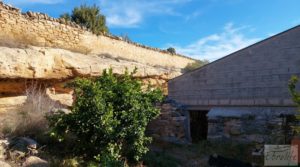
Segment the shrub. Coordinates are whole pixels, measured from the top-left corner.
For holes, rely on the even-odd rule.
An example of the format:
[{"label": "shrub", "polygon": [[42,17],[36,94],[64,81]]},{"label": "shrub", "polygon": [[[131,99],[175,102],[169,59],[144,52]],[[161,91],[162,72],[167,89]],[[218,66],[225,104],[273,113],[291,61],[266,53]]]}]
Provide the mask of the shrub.
[{"label": "shrub", "polygon": [[289,89],[293,100],[296,104],[297,105],[300,107],[300,92],[297,92],[296,87],[297,84],[299,80],[297,76],[292,76],[289,82]]},{"label": "shrub", "polygon": [[48,128],[48,122],[45,116],[53,109],[61,106],[55,102],[48,97],[36,84],[32,84],[28,89],[27,87],[25,94],[27,98],[25,103],[14,111],[9,111],[5,116],[4,123],[5,127],[2,129],[5,135],[12,136],[26,136],[35,137],[40,134],[45,132]]},{"label": "shrub", "polygon": [[26,93],[27,99],[24,105],[19,108],[17,120],[18,118],[18,123],[13,133],[17,136],[28,136],[35,137],[40,134],[45,133],[48,129],[48,122],[45,116],[50,113],[52,109],[58,108],[61,106],[47,96],[45,92],[39,88],[38,88],[36,84],[33,84],[32,86],[27,89],[26,88]]},{"label": "shrub", "polygon": [[71,21],[72,19],[70,14],[68,13],[63,13],[65,14],[61,14],[60,17],[61,18],[66,20],[64,21]]},{"label": "shrub", "polygon": [[[299,116],[300,110],[300,92],[297,91],[297,87],[296,86],[299,80],[297,76],[292,76],[289,82],[289,85],[288,85],[290,93],[292,97],[292,99],[298,107],[299,109],[298,115],[296,115],[296,120],[298,120],[294,122],[300,122],[300,114]],[[297,124],[294,126],[291,127],[295,130],[295,132],[298,134],[300,134],[300,128],[299,123],[297,126]]]},{"label": "shrub", "polygon": [[175,48],[171,47],[170,46],[167,50],[168,52],[172,54],[176,54],[176,52]]},{"label": "shrub", "polygon": [[152,139],[145,136],[146,125],[159,114],[159,109],[155,107],[156,103],[161,101],[163,97],[161,90],[149,88],[143,92],[141,82],[133,78],[135,71],[129,74],[127,70],[123,75],[113,74],[112,68],[108,71],[104,70],[102,76],[94,80],[82,79],[77,79],[69,85],[74,91],[76,99],[71,113],[67,114],[59,112],[48,118],[53,129],[51,135],[62,141],[66,134],[72,134],[76,136],[76,146],[74,150],[75,153],[88,159],[93,158],[105,166],[113,165],[120,166],[127,160],[131,162],[137,162],[148,150],[147,145]]},{"label": "shrub", "polygon": [[100,13],[100,8],[97,6],[96,5],[92,6],[81,5],[80,7],[75,7],[72,12],[72,14],[65,13],[60,16],[60,18],[62,18],[66,20],[67,21],[72,21],[78,24],[86,27],[92,31],[94,33],[98,35],[101,33],[108,33],[108,29],[106,25],[106,20],[105,16]]},{"label": "shrub", "polygon": [[185,73],[193,70],[203,66],[204,65],[209,63],[209,61],[207,60],[196,60],[196,61],[192,63],[188,63],[186,67],[184,68],[183,68],[182,72]]}]

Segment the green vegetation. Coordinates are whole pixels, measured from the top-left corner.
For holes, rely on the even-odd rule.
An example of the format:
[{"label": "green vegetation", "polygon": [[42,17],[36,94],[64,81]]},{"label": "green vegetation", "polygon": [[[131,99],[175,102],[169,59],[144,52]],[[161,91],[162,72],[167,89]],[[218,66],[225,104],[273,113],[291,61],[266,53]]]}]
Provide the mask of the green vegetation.
[{"label": "green vegetation", "polygon": [[147,153],[148,149],[147,144],[150,144],[151,138],[145,135],[146,127],[150,121],[159,115],[160,110],[154,106],[163,99],[162,91],[150,87],[146,90],[142,90],[142,83],[133,78],[135,71],[131,73],[126,72],[122,75],[113,74],[112,68],[108,71],[104,70],[102,76],[94,80],[82,79],[77,79],[68,86],[73,87],[76,99],[71,113],[67,114],[59,112],[49,117],[50,127],[52,126],[51,135],[61,141],[65,140],[67,136],[73,136],[75,144],[73,152],[78,156],[88,159],[93,159],[104,166],[123,166],[125,162],[134,163],[140,161],[143,155]]},{"label": "green vegetation", "polygon": [[207,60],[196,60],[195,62],[187,64],[187,66],[183,69],[183,73],[185,73],[193,70],[203,66],[204,65],[208,64],[210,62]]},{"label": "green vegetation", "polygon": [[175,48],[171,47],[170,46],[167,50],[168,52],[172,54],[176,54],[176,52]]},{"label": "green vegetation", "polygon": [[59,17],[64,19],[67,21],[72,21],[78,24],[86,27],[92,31],[94,33],[98,35],[102,33],[108,33],[109,31],[107,26],[106,25],[106,20],[105,16],[100,13],[100,8],[97,6],[96,5],[92,6],[81,5],[80,7],[75,7],[72,12],[72,14],[66,13],[63,14]]},{"label": "green vegetation", "polygon": [[263,157],[258,157],[254,160],[251,153],[255,147],[259,148],[263,147],[263,145],[252,143],[239,143],[229,140],[225,140],[221,142],[215,141],[202,141],[198,143],[194,143],[189,145],[181,145],[169,143],[155,142],[152,144],[152,148],[156,148],[157,152],[148,152],[144,159],[144,164],[151,167],[152,166],[177,167],[175,166],[191,166],[208,167],[209,165],[207,164],[209,155],[217,154],[229,158],[231,158],[246,162],[252,163],[253,162],[259,165],[263,165]]},{"label": "green vegetation", "polygon": [[7,113],[0,116],[0,136],[3,135],[7,137],[20,136],[25,136],[34,138],[38,138],[39,136],[44,134],[48,129],[48,123],[45,115],[49,114],[53,108],[59,108],[60,105],[48,98],[46,94],[42,91],[36,83],[28,87],[25,93],[27,97],[25,103],[21,106]]},{"label": "green vegetation", "polygon": [[[297,76],[292,76],[289,82],[289,88],[292,98],[295,103],[299,108],[299,113],[300,111],[300,92],[298,92],[296,86],[299,80]],[[298,135],[300,132],[300,126],[293,126],[293,128]],[[300,114],[298,114],[297,116],[296,114],[296,119],[297,119],[299,123],[300,119]]]},{"label": "green vegetation", "polygon": [[144,164],[148,167],[176,167],[181,166],[181,164],[178,159],[177,159],[170,155],[163,152],[148,152],[143,159],[144,160]]},{"label": "green vegetation", "polygon": [[289,82],[289,89],[292,96],[293,101],[300,107],[300,92],[297,92],[296,88],[296,84],[297,84],[299,79],[297,78],[299,77],[293,76],[292,77]]}]

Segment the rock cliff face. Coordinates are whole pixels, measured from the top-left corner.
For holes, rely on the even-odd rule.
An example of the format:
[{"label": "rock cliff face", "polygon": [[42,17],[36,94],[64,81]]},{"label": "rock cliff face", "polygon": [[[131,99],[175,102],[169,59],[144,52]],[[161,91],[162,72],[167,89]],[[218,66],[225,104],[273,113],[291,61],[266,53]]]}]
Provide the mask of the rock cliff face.
[{"label": "rock cliff face", "polygon": [[77,77],[93,77],[100,76],[104,69],[113,68],[114,72],[120,74],[124,72],[126,68],[131,71],[136,67],[138,70],[135,77],[142,79],[143,81],[162,88],[166,90],[166,84],[167,80],[181,74],[180,70],[162,67],[156,67],[133,61],[116,58],[106,54],[99,54],[101,55],[91,54],[86,55],[79,53],[77,53],[62,49],[30,46],[26,48],[18,48],[0,47],[0,92],[2,97],[11,96],[15,96],[22,95],[31,84],[36,84],[50,90],[48,91],[49,96],[56,100],[57,100],[64,104],[71,105],[70,100],[71,96],[66,96],[66,94],[70,94],[71,90],[66,89],[63,87],[65,82],[67,82]]},{"label": "rock cliff face", "polygon": [[29,12],[25,14],[21,13],[18,9],[4,4],[0,1],[0,112],[10,110],[16,105],[22,104],[26,100],[25,93],[30,86],[36,85],[48,94],[50,98],[68,106],[72,105],[72,90],[64,88],[64,84],[77,77],[93,77],[100,76],[103,69],[112,68],[115,73],[123,73],[126,68],[131,72],[135,67],[139,69],[135,77],[142,79],[143,82],[163,88],[167,93],[167,82],[168,80],[181,74],[181,69],[194,60],[178,55],[173,55],[161,50],[144,46],[134,43],[124,41],[120,38],[106,35],[98,36],[94,35],[85,29],[71,23],[65,23],[60,20],[52,18],[44,14]]}]

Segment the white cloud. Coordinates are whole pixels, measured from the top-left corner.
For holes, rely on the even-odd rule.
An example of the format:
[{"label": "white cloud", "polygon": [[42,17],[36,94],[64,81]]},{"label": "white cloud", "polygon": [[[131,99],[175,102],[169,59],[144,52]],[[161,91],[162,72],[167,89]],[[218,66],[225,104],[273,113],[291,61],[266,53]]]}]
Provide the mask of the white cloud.
[{"label": "white cloud", "polygon": [[212,34],[202,38],[186,46],[170,45],[169,46],[175,47],[177,52],[197,59],[205,59],[211,61],[213,61],[227,55],[236,51],[252,44],[260,40],[259,38],[248,38],[243,35],[242,30],[244,30],[249,28],[248,26],[238,27],[234,27],[232,23],[229,23],[224,26],[223,31],[223,32],[215,34]]},{"label": "white cloud", "polygon": [[146,17],[150,15],[158,15],[162,14],[171,15],[181,15],[174,10],[174,6],[189,2],[192,0],[150,0],[152,1],[146,0],[113,0],[115,1],[107,0],[100,0],[100,6],[105,16],[106,14],[107,23],[109,26],[120,27],[137,27],[144,19]]},{"label": "white cloud", "polygon": [[32,4],[55,4],[63,2],[65,0],[4,0],[5,3],[16,5]]},{"label": "white cloud", "polygon": [[190,14],[186,16],[185,15],[185,20],[188,21],[192,19],[196,18],[203,14],[203,11],[199,10],[195,11]]}]

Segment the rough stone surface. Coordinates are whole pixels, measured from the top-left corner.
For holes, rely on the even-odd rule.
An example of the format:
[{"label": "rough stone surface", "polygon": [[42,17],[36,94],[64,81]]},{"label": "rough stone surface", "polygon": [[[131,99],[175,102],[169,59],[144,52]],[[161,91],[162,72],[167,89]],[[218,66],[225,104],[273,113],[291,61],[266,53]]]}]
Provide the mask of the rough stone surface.
[{"label": "rough stone surface", "polygon": [[101,55],[90,54],[86,55],[61,49],[34,47],[32,46],[27,48],[18,48],[0,47],[0,96],[4,97],[0,99],[0,111],[8,111],[13,109],[21,104],[25,101],[26,97],[22,96],[17,97],[14,95],[23,95],[28,87],[32,84],[42,85],[42,87],[48,88],[47,93],[50,98],[67,106],[71,106],[73,101],[72,98],[72,90],[64,88],[65,83],[77,77],[93,77],[100,76],[103,70],[112,67],[115,73],[123,73],[127,67],[130,72],[137,66],[138,70],[136,77],[141,78],[143,82],[147,83],[163,88],[167,93],[167,80],[181,74],[180,70],[168,68],[151,66],[136,62],[120,59],[116,60],[116,59]]},{"label": "rough stone surface", "polygon": [[33,45],[37,46],[61,48],[83,53],[108,54],[116,58],[119,57],[137,62],[154,66],[162,66],[172,68],[183,68],[189,63],[194,62],[193,59],[178,55],[173,55],[166,51],[161,50],[144,46],[140,44],[130,42],[122,40],[121,38],[109,35],[101,35],[97,36],[75,24],[70,22],[65,22],[64,20],[51,18],[45,14],[30,12],[24,14],[20,13],[20,10],[16,10],[16,8],[0,3],[0,44],[7,46],[8,45],[21,47],[19,46]]},{"label": "rough stone surface", "polygon": [[[172,54],[166,51],[123,40],[119,37],[106,34],[96,36],[83,27],[71,22],[67,22],[62,19],[51,18],[47,14],[31,12],[22,13],[19,9],[0,2],[0,87],[0,112],[12,110],[21,102],[17,100],[15,105],[10,105],[10,97],[24,95],[25,90],[33,83],[44,89],[48,89],[47,93],[50,98],[64,105],[68,106],[72,105],[71,90],[64,88],[65,83],[77,77],[93,77],[101,75],[103,69],[112,67],[115,73],[123,73],[126,67],[131,71],[137,66],[138,70],[136,77],[141,78],[144,83],[148,83],[163,88],[167,94],[167,81],[181,74],[181,70],[189,63],[196,61],[180,55]],[[9,97],[9,99],[4,98]]]},{"label": "rough stone surface", "polygon": [[161,110],[161,112],[160,116],[153,121],[148,125],[147,131],[153,138],[157,140],[161,140],[176,143],[185,143],[189,142],[189,135],[187,131],[187,121],[186,111],[184,109],[177,106],[173,103],[167,102],[160,106]]},{"label": "rough stone surface", "polygon": [[0,160],[0,167],[11,167],[11,165],[9,165],[9,164],[5,162]]},{"label": "rough stone surface", "polygon": [[222,108],[220,107],[211,109],[208,114],[208,139],[213,140],[222,140],[229,139],[241,142],[249,142],[275,144],[284,144],[288,143],[291,138],[291,129],[289,128],[292,122],[291,117],[290,116],[295,114],[296,110],[293,108],[267,107],[263,108],[257,107],[232,107]]},{"label": "rough stone surface", "polygon": [[23,164],[24,167],[48,167],[50,166],[48,162],[38,157],[34,156],[30,156],[30,158],[29,156]]},{"label": "rough stone surface", "polygon": [[[3,113],[7,111],[11,111],[22,105],[24,103],[25,103],[27,97],[25,96],[15,96],[13,97],[0,97],[0,115],[1,117],[1,112]],[[1,127],[1,123],[0,121],[0,125]],[[1,122],[1,118],[0,120]]]},{"label": "rough stone surface", "polygon": [[29,151],[33,150],[37,149],[37,145],[38,145],[36,141],[32,139],[25,137],[16,137],[18,138],[14,138],[9,141],[9,149],[12,150],[16,150],[26,153],[31,152]]},{"label": "rough stone surface", "polygon": [[172,78],[181,74],[179,70],[160,67],[156,67],[132,61],[128,60],[118,59],[119,60],[102,55],[90,54],[86,55],[61,49],[49,48],[31,47],[22,49],[18,48],[0,47],[1,50],[0,55],[0,79],[34,79],[53,80],[55,79],[60,80],[73,78],[79,76],[83,76],[88,77],[101,75],[103,69],[106,69],[112,67],[116,73],[124,73],[126,66],[131,72],[136,66],[138,70],[136,75],[141,77],[156,76],[166,79]]},{"label": "rough stone surface", "polygon": [[[6,147],[7,149],[8,141],[6,140],[0,140],[0,160],[3,159],[5,159]],[[1,167],[1,164],[0,166]]]}]

